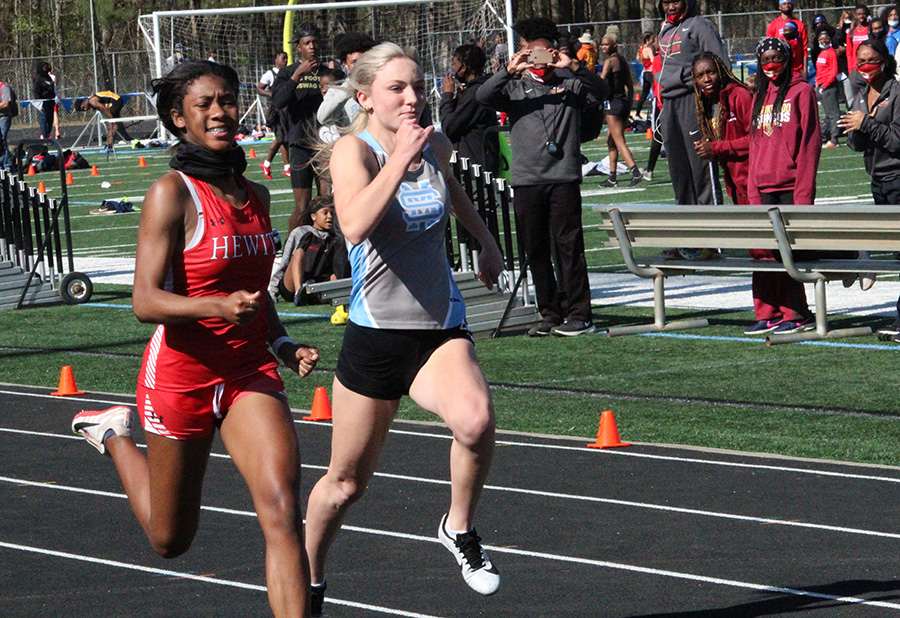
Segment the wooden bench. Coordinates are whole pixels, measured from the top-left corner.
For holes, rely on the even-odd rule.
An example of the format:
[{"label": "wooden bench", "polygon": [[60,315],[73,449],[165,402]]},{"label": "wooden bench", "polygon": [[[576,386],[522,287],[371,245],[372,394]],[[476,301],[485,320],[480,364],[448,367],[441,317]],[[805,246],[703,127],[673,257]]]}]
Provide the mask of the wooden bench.
[{"label": "wooden bench", "polygon": [[[825,282],[863,273],[895,274],[900,271],[900,263],[893,259],[893,253],[900,250],[900,206],[829,205],[825,206],[687,206],[622,205],[600,208],[603,228],[610,236],[607,246],[619,246],[628,271],[654,282],[654,324],[609,328],[608,336],[697,328],[709,325],[705,319],[665,322],[665,277],[703,271],[739,272],[756,271],[780,271],[803,283],[814,283],[816,331],[768,336],[767,344],[869,335],[873,331],[868,327],[828,330]],[[670,260],[661,258],[659,250],[667,248],[771,249],[780,251],[782,262],[755,260],[745,256],[725,256],[712,260]],[[814,261],[796,261],[793,252],[806,250],[831,251],[890,252],[892,259],[822,259]],[[654,248],[652,257],[635,255],[635,249]]]},{"label": "wooden bench", "polygon": [[[466,321],[476,339],[500,335],[498,327],[502,326],[503,334],[520,334],[541,321],[541,317],[534,304],[526,304],[519,294],[513,301],[513,293],[500,291],[504,289],[513,289],[514,280],[508,279],[489,291],[472,270],[452,273],[466,304]],[[310,284],[306,287],[308,292],[317,296],[324,303],[334,306],[350,304],[351,279],[339,279],[339,280]],[[509,273],[510,278],[516,273]]]}]

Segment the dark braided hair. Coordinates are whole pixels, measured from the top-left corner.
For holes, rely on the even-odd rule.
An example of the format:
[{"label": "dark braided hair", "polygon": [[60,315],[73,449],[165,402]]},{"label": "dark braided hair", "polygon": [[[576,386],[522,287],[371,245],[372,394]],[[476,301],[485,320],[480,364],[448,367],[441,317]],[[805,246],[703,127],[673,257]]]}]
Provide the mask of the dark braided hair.
[{"label": "dark braided hair", "polygon": [[[720,101],[713,121],[711,110],[713,103],[709,98],[703,95],[698,85],[694,82],[695,101],[698,121],[702,136],[712,141],[720,140],[724,131],[725,117],[728,111]],[[742,88],[747,89],[746,85],[735,76],[728,65],[715,53],[708,51],[704,51],[695,58],[691,67],[691,74],[699,61],[708,60],[715,65],[719,75],[720,90],[733,83],[737,84]]]},{"label": "dark braided hair", "polygon": [[[774,42],[785,57],[785,69],[780,78],[781,82],[778,86],[778,91],[772,107],[772,126],[780,126],[781,109],[792,80],[792,55],[790,46],[785,40],[768,37],[762,39],[757,47],[757,65],[762,73],[762,63],[761,59],[764,52],[764,44],[768,42]],[[758,127],[759,119],[766,96],[769,81],[766,76],[757,74],[753,110],[751,120],[751,131],[755,131]]]},{"label": "dark braided hair", "polygon": [[482,75],[487,62],[486,54],[478,45],[466,44],[458,47],[454,50],[453,55],[462,64],[476,77]]},{"label": "dark braided hair", "polygon": [[176,126],[171,117],[171,110],[175,110],[183,116],[183,100],[190,86],[196,79],[208,75],[214,75],[222,78],[237,99],[239,93],[240,81],[234,69],[227,65],[206,61],[193,61],[176,65],[173,69],[162,77],[153,80],[151,84],[156,100],[156,105],[159,116],[166,129],[176,136],[180,136],[184,130]]}]

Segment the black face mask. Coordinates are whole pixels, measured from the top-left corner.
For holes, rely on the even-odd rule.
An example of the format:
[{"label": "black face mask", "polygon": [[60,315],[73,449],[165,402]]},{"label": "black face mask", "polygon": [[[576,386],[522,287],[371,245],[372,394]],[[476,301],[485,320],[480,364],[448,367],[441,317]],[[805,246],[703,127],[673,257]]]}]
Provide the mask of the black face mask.
[{"label": "black face mask", "polygon": [[885,40],[887,34],[885,30],[883,30],[879,32],[874,32],[870,31],[869,33],[869,37],[875,40]]},{"label": "black face mask", "polygon": [[784,39],[789,41],[794,40],[798,38],[798,31],[791,29],[785,29],[783,32]]},{"label": "black face mask", "polygon": [[236,144],[223,153],[219,153],[196,145],[189,142],[182,142],[177,148],[169,163],[170,167],[193,177],[205,178],[231,176],[237,176],[243,173],[247,166],[245,154],[242,148]]}]

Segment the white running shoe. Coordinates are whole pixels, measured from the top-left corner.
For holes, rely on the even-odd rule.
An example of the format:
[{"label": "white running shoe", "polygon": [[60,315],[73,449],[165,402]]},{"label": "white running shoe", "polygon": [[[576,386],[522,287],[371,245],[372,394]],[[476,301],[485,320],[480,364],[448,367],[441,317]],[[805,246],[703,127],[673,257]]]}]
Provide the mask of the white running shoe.
[{"label": "white running shoe", "polygon": [[487,554],[481,546],[480,539],[474,528],[466,533],[456,535],[455,540],[446,529],[447,514],[445,514],[439,524],[438,537],[441,542],[455,557],[460,566],[463,577],[467,585],[477,592],[484,595],[490,595],[496,592],[500,584],[500,577],[498,571],[492,564]]},{"label": "white running shoe", "polygon": [[74,417],[72,423],[72,432],[82,436],[102,454],[108,455],[105,445],[106,439],[112,435],[127,437],[131,435],[131,429],[133,422],[133,410],[125,406],[115,406],[106,410],[100,411],[83,411]]}]

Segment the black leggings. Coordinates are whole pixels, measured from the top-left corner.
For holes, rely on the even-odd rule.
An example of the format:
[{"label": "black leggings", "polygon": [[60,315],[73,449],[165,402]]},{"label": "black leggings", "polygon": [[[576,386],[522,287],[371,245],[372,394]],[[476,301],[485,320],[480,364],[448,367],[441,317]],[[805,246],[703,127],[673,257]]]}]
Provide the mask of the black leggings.
[{"label": "black leggings", "polygon": [[645,102],[647,99],[650,93],[654,83],[653,73],[650,71],[644,71],[642,75],[642,92],[634,115],[640,115]]}]

